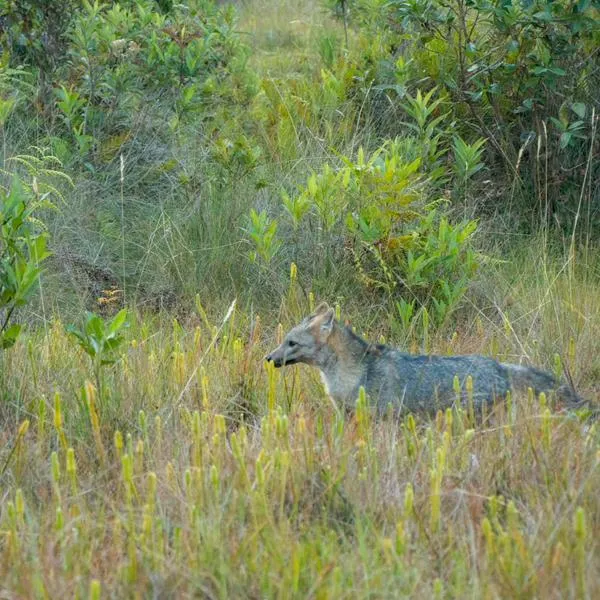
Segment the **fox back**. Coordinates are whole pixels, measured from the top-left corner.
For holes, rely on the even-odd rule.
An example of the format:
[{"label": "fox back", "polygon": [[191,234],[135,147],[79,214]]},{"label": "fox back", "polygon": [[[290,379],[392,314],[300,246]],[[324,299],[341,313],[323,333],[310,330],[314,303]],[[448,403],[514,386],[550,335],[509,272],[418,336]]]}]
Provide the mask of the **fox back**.
[{"label": "fox back", "polygon": [[[322,303],[315,311],[287,334],[281,345],[265,358],[277,368],[296,363],[305,363],[319,368],[328,394],[336,401],[354,407],[360,388],[364,387],[371,400],[381,412],[390,404],[397,410],[433,412],[453,405],[457,400],[466,405],[468,398],[466,382],[469,375],[474,383],[471,398],[476,409],[499,398],[504,398],[510,389],[532,387],[536,393],[555,391],[568,403],[577,404],[580,400],[569,386],[561,386],[552,375],[539,369],[504,363],[479,355],[450,356],[412,355],[387,346],[370,344],[347,327],[341,325],[334,319],[334,310]],[[459,378],[460,392],[455,391],[455,377]]]}]

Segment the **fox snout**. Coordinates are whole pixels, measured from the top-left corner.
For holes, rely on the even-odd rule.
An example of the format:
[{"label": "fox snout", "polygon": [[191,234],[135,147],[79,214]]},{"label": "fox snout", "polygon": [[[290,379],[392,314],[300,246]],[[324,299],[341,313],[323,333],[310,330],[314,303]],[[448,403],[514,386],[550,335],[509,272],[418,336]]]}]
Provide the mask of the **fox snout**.
[{"label": "fox snout", "polygon": [[281,356],[277,356],[277,350],[275,350],[264,357],[265,362],[273,362],[273,363],[276,368],[281,368],[279,367],[283,366],[283,361]]},{"label": "fox snout", "polygon": [[281,345],[266,356],[264,360],[268,362],[272,362],[275,368],[279,368],[284,366],[293,364],[299,362],[299,358],[296,352],[288,348],[283,345]]}]

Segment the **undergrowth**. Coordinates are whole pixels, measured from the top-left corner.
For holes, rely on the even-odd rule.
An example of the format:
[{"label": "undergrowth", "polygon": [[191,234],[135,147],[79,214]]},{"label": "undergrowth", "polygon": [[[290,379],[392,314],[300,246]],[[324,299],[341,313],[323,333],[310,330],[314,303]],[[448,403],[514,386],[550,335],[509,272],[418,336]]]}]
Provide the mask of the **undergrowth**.
[{"label": "undergrowth", "polygon": [[[387,597],[594,597],[598,592],[598,556],[593,533],[599,520],[597,497],[600,490],[600,440],[596,423],[557,411],[550,399],[516,396],[476,423],[461,409],[431,416],[376,417],[363,406],[348,414],[328,400],[315,373],[306,366],[277,371],[261,361],[285,329],[234,304],[209,317],[199,299],[182,322],[131,313],[123,346],[116,346],[117,357],[102,367],[102,388],[98,391],[96,370],[59,321],[21,338],[3,359],[0,457],[3,499],[0,521],[0,573],[3,590],[25,597],[133,595],[232,597],[361,597],[374,594]],[[576,308],[569,303],[569,284],[586,285],[547,263],[546,273],[554,283],[531,277],[529,297],[546,296],[535,308],[545,317],[539,330],[530,329],[532,306],[517,303],[480,316],[450,337],[413,329],[394,337],[385,321],[376,326],[357,308],[342,313],[360,332],[393,337],[392,342],[441,353],[481,352],[516,362],[525,355],[539,364],[546,344],[565,347],[563,357],[584,397],[594,393],[588,374],[600,366],[589,359],[597,354],[598,295],[581,294]],[[294,271],[280,314],[286,328],[311,309],[300,290]],[[577,329],[562,330],[563,318],[570,323],[575,310],[582,320]]]},{"label": "undergrowth", "polygon": [[305,366],[276,371],[262,359],[321,298],[365,337],[413,352],[490,355],[503,361],[537,365],[569,381],[595,407],[600,379],[600,273],[598,269],[598,190],[597,7],[591,2],[368,2],[361,0],[287,3],[259,0],[225,6],[206,0],[125,0],[109,3],[4,3],[0,17],[1,268],[0,439],[0,597],[270,597],[593,598],[600,594],[600,563],[595,532],[600,525],[600,439],[597,421],[554,405],[554,398],[514,395],[476,423],[461,408],[436,415],[375,416],[362,402],[347,412],[327,398],[317,373]]}]

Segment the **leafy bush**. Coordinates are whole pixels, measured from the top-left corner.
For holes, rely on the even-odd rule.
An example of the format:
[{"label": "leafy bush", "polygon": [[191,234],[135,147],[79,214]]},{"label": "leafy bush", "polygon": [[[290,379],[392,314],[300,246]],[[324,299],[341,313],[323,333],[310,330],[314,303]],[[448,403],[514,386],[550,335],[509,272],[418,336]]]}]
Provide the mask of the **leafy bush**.
[{"label": "leafy bush", "polygon": [[28,64],[40,70],[42,74],[51,72],[65,53],[65,34],[79,4],[74,0],[11,0],[2,3],[0,10],[0,18],[2,22],[0,29],[0,42],[8,51],[13,66]]},{"label": "leafy bush", "polygon": [[59,2],[52,0],[34,0],[26,2],[9,2],[0,9],[0,42],[5,51],[1,59],[5,77],[8,64],[12,69],[13,80],[18,67],[41,76],[38,89],[31,89],[23,120],[35,109],[40,118],[39,130],[63,161],[85,164],[88,170],[95,164],[112,160],[125,144],[132,141],[145,117],[169,123],[169,133],[175,133],[182,122],[198,120],[221,123],[223,106],[234,102],[243,104],[256,93],[254,77],[247,65],[248,52],[235,28],[235,10],[231,7],[220,7],[208,0],[195,0],[181,4],[158,3],[153,0],[122,0],[118,2]]},{"label": "leafy bush", "polygon": [[[379,50],[369,86],[387,97],[386,109],[394,114],[406,112],[405,96],[416,87],[437,87],[451,98],[446,123],[455,122],[464,138],[486,137],[488,160],[495,170],[502,170],[509,186],[515,181],[522,190],[522,214],[542,209],[563,223],[571,222],[577,209],[581,187],[588,177],[594,180],[598,165],[592,163],[583,169],[577,168],[599,149],[592,116],[600,110],[598,95],[600,57],[596,51],[600,40],[599,13],[593,2],[556,2],[549,0],[502,2],[486,0],[440,2],[436,0],[393,0],[384,3],[356,0],[350,13]],[[549,207],[539,200],[541,196],[548,198]],[[589,202],[600,200],[589,193]],[[359,45],[357,52],[366,52]]]},{"label": "leafy bush", "polygon": [[[452,224],[440,209],[440,201],[431,202],[430,197],[437,190],[439,178],[446,179],[444,171],[435,166],[433,176],[423,169],[421,156],[406,162],[407,140],[398,139],[381,147],[368,157],[360,148],[355,160],[340,155],[341,165],[337,170],[326,163],[320,172],[312,173],[303,187],[293,197],[283,191],[284,218],[298,236],[307,238],[310,232],[319,232],[313,243],[313,265],[320,265],[320,270],[326,270],[324,260],[344,261],[354,264],[357,281],[369,288],[385,292],[392,299],[407,298],[421,306],[432,310],[437,324],[443,322],[459,304],[479,264],[479,259],[472,246],[476,225],[474,221]],[[277,220],[269,221],[265,213],[251,212],[253,227],[247,231],[254,248],[251,255],[254,261],[258,257],[270,263],[281,242],[277,237]],[[333,256],[320,255],[317,248],[326,238],[337,239],[338,252]],[[465,168],[464,160],[456,165],[457,178],[466,181],[474,171],[476,162]]]},{"label": "leafy bush", "polygon": [[264,211],[257,213],[253,208],[250,213],[247,229],[245,230],[254,246],[255,250],[251,252],[250,257],[252,262],[256,262],[259,258],[266,263],[270,263],[281,246],[281,242],[277,237],[277,222],[270,220]]},{"label": "leafy bush", "polygon": [[322,69],[313,75],[290,78],[263,78],[260,90],[252,104],[252,119],[256,124],[254,129],[272,158],[278,161],[294,160],[303,155],[314,146],[315,140],[331,145],[338,146],[356,135],[356,122],[359,109],[350,101],[353,96],[357,78],[360,74],[355,66],[341,59],[333,69]]},{"label": "leafy bush", "polygon": [[68,81],[69,86],[62,84],[56,88],[58,112],[77,144],[78,153],[83,156],[99,138],[107,140],[98,148],[104,160],[113,155],[128,138],[127,129],[134,122],[139,111],[152,102],[160,100],[172,130],[176,130],[181,120],[195,115],[205,118],[211,115],[209,109],[228,99],[243,101],[243,95],[231,83],[235,74],[244,72],[246,53],[234,28],[234,13],[230,10],[218,10],[213,3],[200,1],[177,5],[166,13],[157,13],[155,3],[150,0],[136,0],[130,3],[92,4],[85,2],[81,14],[74,19],[69,31],[69,63],[56,74],[61,82]]},{"label": "leafy bush", "polygon": [[28,303],[38,281],[43,261],[50,255],[46,248],[47,240],[46,231],[40,230],[34,217],[34,212],[40,205],[30,196],[18,177],[14,175],[10,190],[0,189],[0,312],[1,316],[0,329],[0,347],[4,349],[13,346],[21,330],[21,325],[17,323],[10,324],[15,311]]},{"label": "leafy bush", "polygon": [[36,289],[42,269],[42,264],[50,254],[47,248],[49,236],[46,225],[41,217],[56,208],[54,201],[64,201],[63,197],[57,185],[57,180],[71,184],[71,179],[60,170],[60,162],[53,156],[45,153],[41,148],[33,155],[18,155],[5,159],[5,167],[1,170],[0,195],[0,348],[9,348],[14,344],[21,330],[21,325],[13,322],[15,313],[29,302]]},{"label": "leafy bush", "polygon": [[104,393],[103,366],[113,364],[118,360],[117,352],[125,340],[123,333],[128,326],[126,309],[121,309],[108,323],[95,313],[87,312],[83,326],[79,329],[74,325],[67,326],[66,331],[76,339],[78,344],[90,358],[98,392],[102,400]]}]

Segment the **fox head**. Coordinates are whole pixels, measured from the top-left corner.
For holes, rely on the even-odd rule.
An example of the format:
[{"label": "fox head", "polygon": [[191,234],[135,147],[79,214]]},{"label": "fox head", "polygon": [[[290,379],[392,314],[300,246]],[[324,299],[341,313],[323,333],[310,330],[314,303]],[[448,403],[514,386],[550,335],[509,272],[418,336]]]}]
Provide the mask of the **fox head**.
[{"label": "fox head", "polygon": [[265,361],[272,362],[276,368],[297,363],[303,363],[311,365],[318,365],[322,352],[335,325],[334,310],[324,302],[316,308],[314,313],[306,318],[286,335],[281,345],[265,357]]}]

